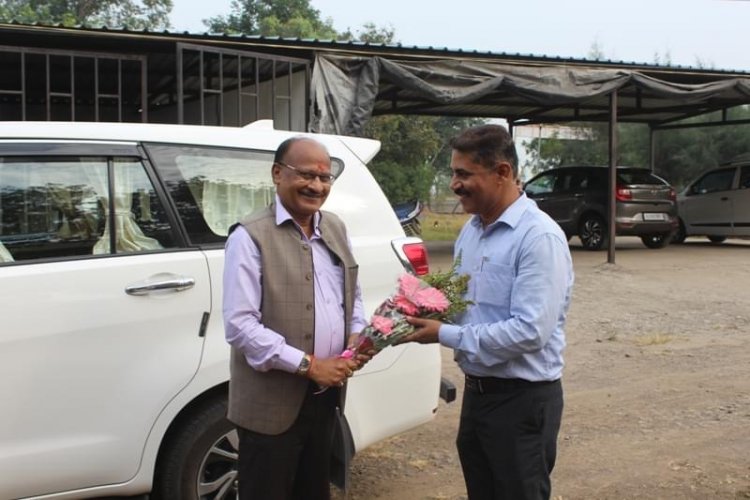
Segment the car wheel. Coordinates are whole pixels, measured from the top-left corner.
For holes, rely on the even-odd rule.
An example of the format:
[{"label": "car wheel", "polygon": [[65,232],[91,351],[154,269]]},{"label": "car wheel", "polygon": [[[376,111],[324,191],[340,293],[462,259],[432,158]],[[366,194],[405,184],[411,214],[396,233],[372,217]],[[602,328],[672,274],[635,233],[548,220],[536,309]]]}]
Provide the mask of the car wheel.
[{"label": "car wheel", "polygon": [[722,236],[708,236],[709,241],[713,243],[718,244],[724,242],[727,238],[728,237]]},{"label": "car wheel", "polygon": [[685,242],[687,236],[683,220],[679,218],[679,223],[677,231],[674,234],[672,238],[672,243],[680,244]]},{"label": "car wheel", "polygon": [[658,233],[654,234],[645,235],[641,236],[641,240],[645,246],[652,249],[656,249],[663,248],[669,244],[670,240],[670,233]]},{"label": "car wheel", "polygon": [[239,440],[236,429],[226,418],[227,404],[225,398],[210,400],[190,414],[188,418],[168,437],[160,454],[151,499],[209,500],[234,499],[237,495],[237,467]]},{"label": "car wheel", "polygon": [[607,233],[606,224],[603,218],[596,214],[587,214],[582,219],[579,225],[579,237],[584,248],[588,250],[599,250],[604,246],[607,239]]}]

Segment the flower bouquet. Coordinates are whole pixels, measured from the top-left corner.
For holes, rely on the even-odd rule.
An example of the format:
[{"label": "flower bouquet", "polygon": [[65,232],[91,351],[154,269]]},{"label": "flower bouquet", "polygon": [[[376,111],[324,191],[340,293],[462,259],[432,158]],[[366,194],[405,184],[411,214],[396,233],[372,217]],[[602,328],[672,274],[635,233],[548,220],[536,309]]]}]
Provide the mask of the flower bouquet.
[{"label": "flower bouquet", "polygon": [[460,276],[455,273],[460,260],[457,259],[449,271],[442,273],[430,273],[420,278],[411,274],[403,274],[400,278],[397,292],[385,300],[375,311],[368,326],[360,332],[356,345],[344,351],[340,357],[350,359],[360,352],[365,353],[373,350],[377,353],[386,347],[395,344],[415,331],[415,327],[406,321],[407,316],[439,320],[445,322],[450,322],[454,316],[463,312],[472,303],[463,298],[468,288],[469,277],[465,275]]}]

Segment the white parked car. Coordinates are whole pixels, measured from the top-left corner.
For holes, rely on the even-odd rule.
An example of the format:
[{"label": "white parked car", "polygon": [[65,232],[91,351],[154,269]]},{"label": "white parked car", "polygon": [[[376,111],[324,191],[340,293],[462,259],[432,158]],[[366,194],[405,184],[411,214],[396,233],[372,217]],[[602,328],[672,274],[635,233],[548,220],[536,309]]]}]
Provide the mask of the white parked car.
[{"label": "white parked car", "polygon": [[[149,493],[152,498],[176,499],[221,498],[233,496],[236,454],[236,433],[225,419],[229,348],[225,341],[221,317],[223,249],[227,228],[241,216],[269,204],[274,192],[270,174],[273,154],[279,143],[295,133],[272,130],[271,122],[259,122],[240,129],[166,125],[84,123],[0,123],[0,396],[0,498],[78,498]],[[425,269],[427,256],[420,239],[406,238],[393,211],[365,165],[381,147],[376,140],[317,135],[343,169],[324,208],[336,212],[348,225],[368,314],[391,293],[404,266]],[[344,471],[353,452],[430,420],[438,405],[440,382],[440,347],[411,344],[384,350],[352,379],[337,458]]]},{"label": "white parked car", "polygon": [[680,226],[674,238],[675,242],[681,243],[689,236],[707,236],[711,242],[720,243],[729,237],[750,237],[750,155],[743,155],[729,163],[705,173],[692,182],[677,197]]}]

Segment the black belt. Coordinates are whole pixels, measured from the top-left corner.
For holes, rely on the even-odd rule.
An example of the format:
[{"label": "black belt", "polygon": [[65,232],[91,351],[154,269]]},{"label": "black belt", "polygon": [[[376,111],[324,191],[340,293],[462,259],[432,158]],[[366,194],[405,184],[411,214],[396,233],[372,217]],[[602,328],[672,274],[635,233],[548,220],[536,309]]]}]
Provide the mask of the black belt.
[{"label": "black belt", "polygon": [[535,382],[522,379],[514,378],[477,377],[469,375],[465,375],[465,390],[468,391],[482,394],[493,393],[507,392],[519,389],[543,386],[556,383],[559,380],[551,381],[539,381]]}]

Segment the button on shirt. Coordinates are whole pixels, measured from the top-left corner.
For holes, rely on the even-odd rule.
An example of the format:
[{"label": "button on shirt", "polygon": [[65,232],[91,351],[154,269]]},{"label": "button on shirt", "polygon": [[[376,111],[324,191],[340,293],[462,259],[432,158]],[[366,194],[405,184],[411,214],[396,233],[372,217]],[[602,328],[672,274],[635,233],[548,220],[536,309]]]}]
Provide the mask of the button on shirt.
[{"label": "button on shirt", "polygon": [[[225,334],[227,341],[242,352],[250,366],[259,371],[278,369],[295,373],[305,353],[287,344],[283,335],[263,326],[260,307],[262,297],[261,280],[261,255],[253,240],[243,228],[239,227],[227,239],[225,257],[225,270],[233,270],[224,274],[224,312]],[[321,238],[319,223],[321,215],[317,212],[314,217],[314,234],[309,240],[299,226],[300,238],[306,241],[312,250],[313,273],[304,278],[314,282],[315,322],[314,356],[322,358],[329,358],[340,354],[345,347],[343,271]],[[359,332],[366,326],[360,288],[357,284],[354,303],[351,332]],[[276,197],[276,226],[293,219]]]},{"label": "button on shirt", "polygon": [[442,324],[439,333],[440,343],[454,349],[455,359],[463,371],[469,375],[524,379],[531,381],[551,381],[561,378],[565,341],[564,326],[573,284],[573,269],[567,239],[557,224],[536,206],[535,202],[523,194],[494,222],[483,228],[479,217],[475,215],[466,223],[455,243],[454,255],[461,259],[458,273],[470,275],[467,298],[475,303],[457,320],[458,325]]}]

